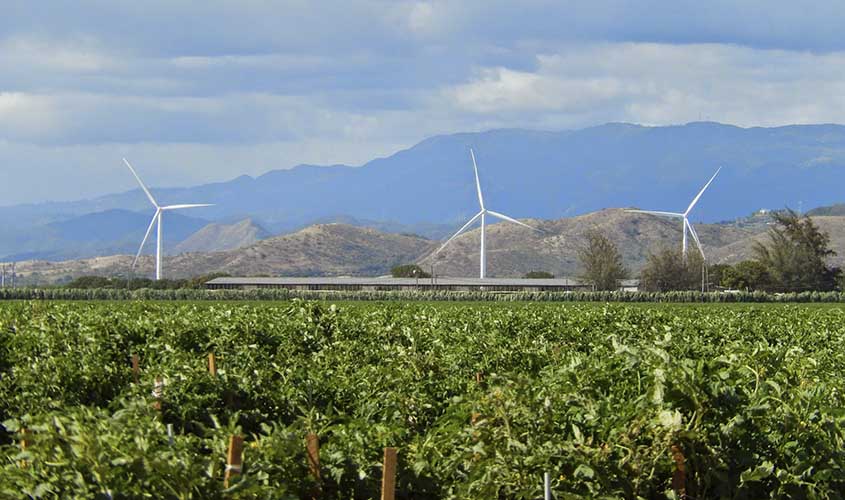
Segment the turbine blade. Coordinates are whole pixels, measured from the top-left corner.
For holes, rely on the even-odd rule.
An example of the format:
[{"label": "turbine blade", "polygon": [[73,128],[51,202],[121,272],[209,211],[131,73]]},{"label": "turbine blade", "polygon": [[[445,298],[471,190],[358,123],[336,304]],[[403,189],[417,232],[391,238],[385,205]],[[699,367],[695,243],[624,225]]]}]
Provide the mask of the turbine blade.
[{"label": "turbine blade", "polygon": [[142,241],[131,267],[131,271],[133,270],[142,252],[146,242],[162,210],[158,209],[152,219],[150,224]]},{"label": "turbine blade", "polygon": [[500,213],[489,210],[486,212],[493,216],[506,221],[517,224],[538,232],[542,232],[540,230],[515,219]]},{"label": "turbine blade", "polygon": [[196,208],[214,206],[213,204],[181,204],[179,205],[172,205],[161,207],[161,210],[164,211],[180,209]]},{"label": "turbine blade", "polygon": [[438,254],[441,251],[455,238],[463,232],[472,224],[481,217],[484,212],[480,212],[472,218],[452,236],[432,255]]},{"label": "turbine blade", "polygon": [[480,205],[481,210],[484,211],[484,203],[483,198],[476,161],[474,154],[473,148],[470,148],[470,151],[474,169],[477,191],[478,197]]},{"label": "turbine blade", "polygon": [[702,258],[706,260],[703,249],[703,247],[695,230],[691,223],[685,217],[684,222],[686,226],[689,230],[702,256]]},{"label": "turbine blade", "polygon": [[629,213],[638,213],[655,215],[662,216],[680,218],[684,217],[684,214],[678,213],[669,212],[661,211],[639,210],[633,209],[626,209],[625,211]]},{"label": "turbine blade", "polygon": [[687,209],[684,213],[685,216],[688,215],[695,205],[699,200],[702,195],[712,182],[719,173],[722,167],[719,167],[718,169],[693,200]]},{"label": "turbine blade", "polygon": [[124,157],[123,162],[125,163],[132,173],[138,182],[148,198],[155,207],[159,208],[158,204],[150,192],[144,184],[133,167],[131,165]]}]

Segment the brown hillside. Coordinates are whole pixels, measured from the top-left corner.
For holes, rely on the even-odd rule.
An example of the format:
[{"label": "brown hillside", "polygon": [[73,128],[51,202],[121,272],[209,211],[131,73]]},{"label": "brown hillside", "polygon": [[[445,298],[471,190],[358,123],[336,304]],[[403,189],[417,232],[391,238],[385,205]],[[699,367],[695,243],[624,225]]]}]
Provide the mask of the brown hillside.
[{"label": "brown hillside", "polygon": [[[475,229],[457,238],[437,256],[432,256],[441,243],[414,236],[383,233],[376,230],[340,224],[320,224],[293,233],[264,240],[243,248],[223,252],[187,253],[165,258],[164,269],[166,277],[185,277],[217,272],[246,276],[341,276],[345,275],[372,276],[387,274],[393,265],[416,262],[428,270],[433,263],[439,276],[477,276],[480,229]],[[595,228],[609,235],[621,250],[626,265],[636,274],[644,263],[649,252],[665,245],[680,245],[681,225],[678,221],[654,216],[627,213],[620,209],[609,209],[576,217],[548,221],[525,220],[544,232],[538,233],[513,224],[499,223],[488,225],[487,241],[489,277],[519,277],[532,270],[548,271],[560,277],[576,277],[580,271],[576,251],[583,235],[589,228]],[[710,262],[734,263],[752,256],[751,247],[754,241],[765,240],[766,223],[763,219],[741,224],[695,224]],[[17,269],[22,283],[51,283],[64,282],[81,275],[126,275],[131,261],[130,256],[112,256],[54,263],[42,261],[20,262]],[[845,266],[845,216],[820,216],[813,219],[831,235],[831,247],[839,253],[831,262]],[[140,260],[136,276],[153,275],[153,257],[145,256]],[[696,249],[690,241],[691,252]]]}]

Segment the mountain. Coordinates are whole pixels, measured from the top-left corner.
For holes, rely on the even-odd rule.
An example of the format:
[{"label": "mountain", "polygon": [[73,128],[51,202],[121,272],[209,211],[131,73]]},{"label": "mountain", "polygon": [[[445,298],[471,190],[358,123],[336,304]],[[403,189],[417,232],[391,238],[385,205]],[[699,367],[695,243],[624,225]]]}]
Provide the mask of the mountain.
[{"label": "mountain", "polygon": [[320,224],[329,224],[336,223],[374,229],[381,232],[400,234],[407,234],[421,236],[430,239],[441,239],[450,236],[455,230],[452,224],[428,224],[424,223],[412,224],[404,224],[388,221],[380,221],[361,219],[345,215],[337,215],[331,216],[321,217],[304,226],[303,228],[311,225]]},{"label": "mountain", "polygon": [[[57,261],[96,255],[106,255],[118,253],[135,253],[150,222],[152,213],[141,213],[117,209],[112,209],[104,211],[92,213],[50,222],[36,227],[28,231],[8,227],[0,240],[0,255],[6,254],[3,260],[17,260],[36,259]],[[165,218],[166,234],[165,252],[173,244],[180,242],[207,224],[206,220],[185,216],[171,211]],[[155,250],[154,234],[152,234],[146,248],[149,253]]]},{"label": "mountain", "polygon": [[[401,231],[435,237],[449,232],[416,229],[442,225],[454,230],[478,209],[468,148],[474,147],[488,207],[521,218],[554,219],[593,212],[607,207],[636,206],[649,209],[682,210],[719,165],[724,169],[693,212],[694,219],[709,222],[727,220],[764,208],[829,205],[842,200],[845,177],[845,127],[838,125],[801,125],[770,128],[742,128],[705,121],[676,126],[654,127],[615,123],[579,130],[552,132],[524,130],[504,130],[436,136],[385,158],[375,159],[359,167],[302,165],[286,170],[274,170],[258,177],[241,176],[229,181],[187,188],[153,189],[161,204],[198,200],[217,204],[191,213],[208,221],[221,222],[252,218],[273,234],[292,231],[320,220],[352,220],[383,229],[402,227]],[[109,210],[146,211],[148,202],[140,189],[89,200],[0,207],[0,226],[7,229],[0,237],[0,256],[31,250],[14,242],[34,238],[49,223]],[[61,253],[65,239],[36,247],[40,251]]]},{"label": "mountain", "polygon": [[177,254],[191,252],[214,252],[232,250],[251,245],[270,236],[270,233],[250,219],[245,219],[237,223],[229,224],[212,223],[204,227],[174,247],[172,253]]},{"label": "mountain", "polygon": [[836,204],[829,206],[816,208],[809,211],[805,214],[812,216],[841,216],[845,215],[845,204]]}]

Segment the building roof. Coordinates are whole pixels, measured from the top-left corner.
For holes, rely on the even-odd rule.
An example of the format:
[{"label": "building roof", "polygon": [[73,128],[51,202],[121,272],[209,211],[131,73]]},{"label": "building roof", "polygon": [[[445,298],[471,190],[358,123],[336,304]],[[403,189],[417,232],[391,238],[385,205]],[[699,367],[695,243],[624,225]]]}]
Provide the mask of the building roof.
[{"label": "building roof", "polygon": [[[354,277],[260,277],[256,278],[242,277],[222,277],[213,279],[205,284],[210,285],[278,286],[283,285],[293,286],[300,285],[350,285],[373,286],[410,286],[428,284],[432,283],[431,278]],[[581,284],[578,280],[567,278],[541,279],[506,278],[453,278],[437,277],[435,283],[439,285],[464,286],[513,286],[536,287],[571,287]]]},{"label": "building roof", "polygon": [[[208,281],[205,285],[260,286],[332,286],[343,285],[366,286],[428,286],[432,284],[431,278],[356,277],[222,277]],[[570,278],[536,279],[516,278],[464,278],[438,277],[434,283],[439,286],[465,287],[488,286],[511,287],[547,287],[551,288],[589,286],[576,279]],[[630,287],[639,285],[639,279],[626,279],[621,282],[622,287]]]}]

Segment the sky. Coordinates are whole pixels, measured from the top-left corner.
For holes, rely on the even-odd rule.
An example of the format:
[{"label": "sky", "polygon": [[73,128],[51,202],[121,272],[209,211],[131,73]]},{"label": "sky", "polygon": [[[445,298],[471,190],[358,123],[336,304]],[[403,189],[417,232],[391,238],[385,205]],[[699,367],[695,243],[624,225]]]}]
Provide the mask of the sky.
[{"label": "sky", "polygon": [[513,1],[485,0],[437,1],[306,1],[54,0],[48,3],[6,0],[0,20],[0,205],[87,198],[137,187],[120,159],[127,156],[151,186],[183,186],[225,180],[305,163],[358,165],[410,146],[432,135],[515,127],[548,130],[580,128],[615,121],[660,125],[709,120],[744,126],[772,126],[800,123],[843,123],[845,112],[845,4],[840,0],[799,2],[776,0],[666,0]]}]

